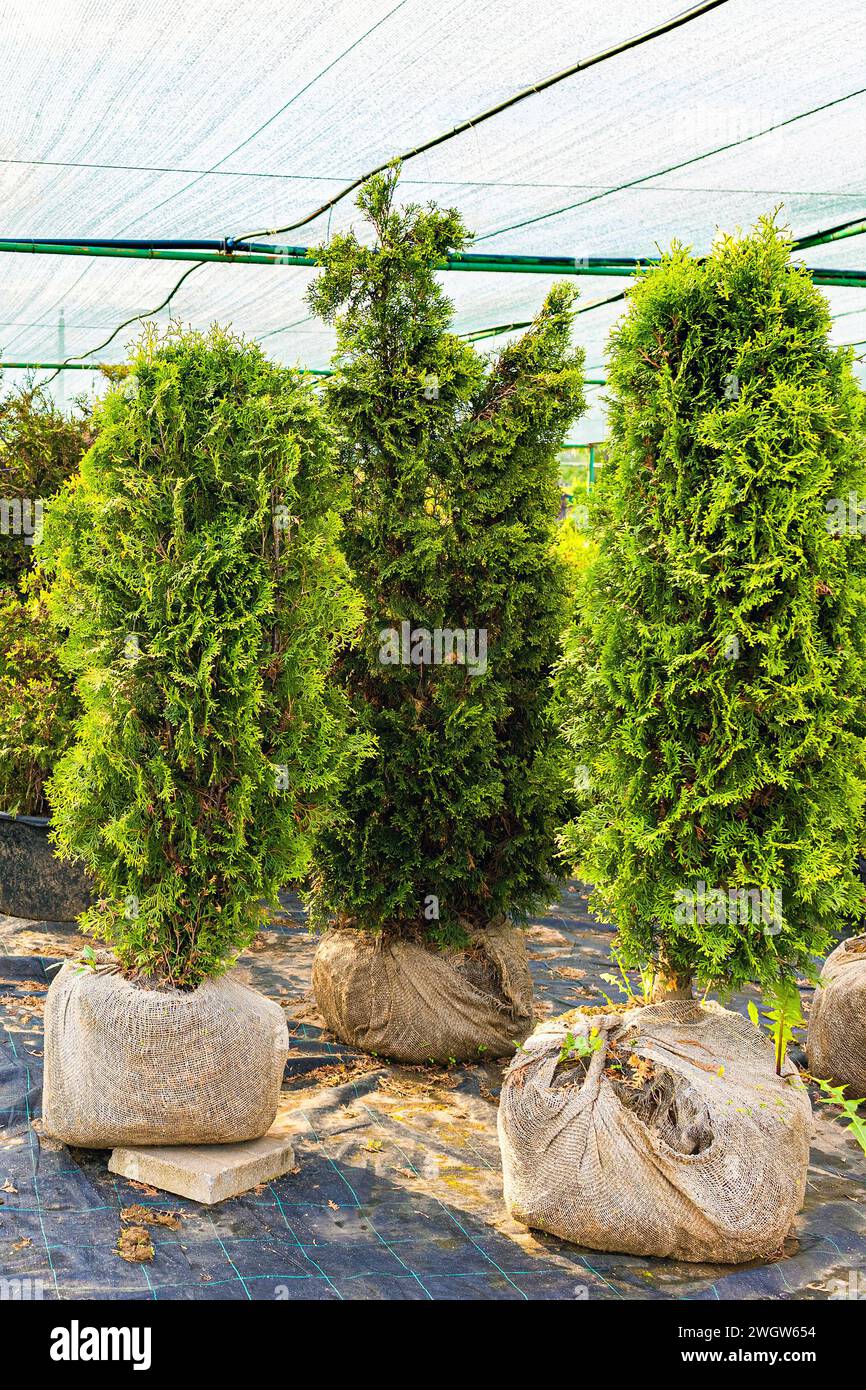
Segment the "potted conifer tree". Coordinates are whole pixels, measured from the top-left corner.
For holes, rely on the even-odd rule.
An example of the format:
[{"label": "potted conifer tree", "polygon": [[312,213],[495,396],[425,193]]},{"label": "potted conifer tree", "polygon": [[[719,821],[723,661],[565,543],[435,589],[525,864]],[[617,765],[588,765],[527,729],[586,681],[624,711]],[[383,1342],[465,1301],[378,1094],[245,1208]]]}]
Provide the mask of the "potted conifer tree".
[{"label": "potted conifer tree", "polygon": [[636,283],[610,348],[611,438],[594,521],[598,553],[585,585],[563,675],[571,740],[582,775],[583,808],[564,836],[570,858],[595,885],[594,905],[618,927],[618,961],[644,972],[645,990],[614,1011],[567,1016],[534,1034],[508,1073],[499,1113],[506,1196],[511,1211],[532,1224],[596,1248],[727,1262],[769,1255],[780,1247],[804,1196],[810,1127],[809,1095],[791,1066],[778,1075],[771,1048],[746,1018],[692,997],[756,982],[780,994],[825,950],[834,930],[863,900],[853,867],[864,794],[864,691],[866,687],[866,553],[859,537],[827,527],[830,504],[864,488],[861,400],[847,351],[829,345],[829,308],[807,272],[790,264],[788,242],[765,220],[746,238],[722,237],[702,262],[677,247]]},{"label": "potted conifer tree", "polygon": [[337,326],[338,349],[326,398],[339,429],[352,498],[344,533],[344,550],[367,607],[366,634],[338,661],[337,675],[350,700],[354,729],[376,739],[376,751],[342,793],[339,820],[318,836],[312,900],[317,921],[331,926],[318,949],[313,974],[315,997],[329,1027],[343,1039],[377,1054],[418,1062],[505,1054],[531,1025],[531,984],[521,935],[513,923],[550,895],[557,825],[569,779],[550,708],[550,677],[566,615],[566,576],[552,546],[559,505],[557,454],[569,424],[583,409],[582,356],[569,345],[573,290],[554,287],[532,328],[491,364],[449,330],[453,310],[436,279],[435,265],[467,241],[455,211],[394,206],[396,172],[370,180],[359,199],[375,242],[366,246],[351,233],[334,237],[318,254],[323,269],[310,292],[314,311]]},{"label": "potted conifer tree", "polygon": [[49,616],[37,563],[46,500],[75,472],[92,436],[89,415],[78,409],[65,416],[46,392],[28,387],[0,397],[0,913],[37,920],[71,920],[88,905],[90,884],[82,870],[55,857],[49,841],[50,811],[45,788],[54,764],[68,746],[78,707],[72,680],[57,658],[58,637]]},{"label": "potted conifer tree", "polygon": [[344,733],[342,693],[326,681],[335,650],[357,624],[359,607],[336,544],[341,491],[329,429],[314,396],[297,374],[269,363],[259,350],[215,328],[206,336],[174,330],[162,341],[148,334],[133,359],[131,379],[110,391],[99,411],[97,440],[83,460],[80,474],[47,509],[43,561],[53,579],[49,600],[56,619],[69,629],[61,656],[75,674],[83,710],[72,748],[60,762],[50,786],[58,844],[92,871],[102,894],[80,925],[112,948],[105,958],[65,966],[49,991],[45,1022],[45,1131],[67,1142],[92,1146],[234,1142],[263,1134],[276,1111],[288,1043],[282,1009],[226,974],[283,882],[306,872],[312,834],[359,745]]}]

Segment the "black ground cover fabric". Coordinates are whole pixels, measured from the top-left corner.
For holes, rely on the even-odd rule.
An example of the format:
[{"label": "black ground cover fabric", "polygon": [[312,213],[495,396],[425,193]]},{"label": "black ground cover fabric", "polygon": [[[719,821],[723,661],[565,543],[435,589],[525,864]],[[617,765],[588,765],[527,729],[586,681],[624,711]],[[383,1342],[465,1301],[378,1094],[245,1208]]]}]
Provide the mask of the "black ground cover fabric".
[{"label": "black ground cover fabric", "polygon": [[[68,1150],[39,1134],[42,1045],[41,1010],[54,961],[72,954],[80,943],[69,926],[0,918],[0,1279],[0,1296],[113,1299],[651,1299],[842,1298],[866,1285],[866,1158],[822,1107],[818,1107],[805,1209],[778,1261],[739,1267],[695,1266],[582,1250],[552,1238],[538,1236],[509,1221],[503,1209],[495,1114],[502,1069],[494,1062],[446,1069],[388,1066],[330,1041],[317,1022],[308,982],[316,940],[307,932],[298,900],[284,896],[284,911],[239,963],[243,976],[286,1008],[292,1037],[279,1123],[294,1135],[298,1170],[265,1187],[213,1208],[139,1188],[107,1172],[108,1153]],[[587,915],[584,889],[575,883],[530,930],[528,944],[541,1017],[615,993],[599,976],[608,969],[610,930]],[[122,1209],[133,1204],[179,1213],[179,1228],[152,1227],[155,1257],[150,1264],[127,1264],[116,1252]]]}]

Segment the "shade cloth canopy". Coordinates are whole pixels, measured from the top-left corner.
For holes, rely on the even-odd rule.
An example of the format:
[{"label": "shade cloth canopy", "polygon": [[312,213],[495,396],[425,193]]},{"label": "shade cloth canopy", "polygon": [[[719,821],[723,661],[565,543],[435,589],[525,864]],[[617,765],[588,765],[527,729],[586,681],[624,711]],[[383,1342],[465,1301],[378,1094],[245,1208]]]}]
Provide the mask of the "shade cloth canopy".
[{"label": "shade cloth canopy", "polygon": [[[467,5],[461,0],[334,0],[327,6],[289,6],[279,0],[239,8],[225,0],[69,0],[61,7],[6,0],[1,65],[4,99],[0,113],[0,238],[226,238],[283,227],[302,218],[370,168],[491,108],[516,92],[683,13],[678,0],[545,0],[529,6],[512,0]],[[675,238],[704,253],[718,229],[746,228],[773,209],[798,237],[866,216],[866,8],[857,0],[817,6],[806,0],[727,0],[674,29],[578,72],[404,163],[403,197],[457,206],[484,252],[603,257],[654,255]],[[100,347],[117,326],[137,315],[206,327],[214,319],[258,340],[278,360],[324,370],[329,365],[334,335],[310,317],[303,298],[314,271],[308,267],[209,263],[196,268],[161,312],[152,315],[188,267],[171,261],[16,254],[0,254],[0,353],[6,362],[121,361],[137,324]],[[463,334],[532,318],[552,278],[544,274],[442,273]],[[828,288],[836,341],[866,345],[866,287]],[[586,347],[587,377],[604,377],[604,344],[622,300],[580,314],[575,336]],[[302,229],[271,239],[311,246],[359,219],[352,194]],[[866,233],[801,252],[810,266],[866,268]],[[589,414],[574,430],[574,439],[601,438],[604,387],[589,387]],[[580,279],[583,307],[623,290],[627,277]],[[88,371],[56,376],[51,388],[69,394],[100,385]],[[5,369],[5,385],[16,384],[24,371]],[[507,341],[503,333],[482,342],[486,350]]]}]

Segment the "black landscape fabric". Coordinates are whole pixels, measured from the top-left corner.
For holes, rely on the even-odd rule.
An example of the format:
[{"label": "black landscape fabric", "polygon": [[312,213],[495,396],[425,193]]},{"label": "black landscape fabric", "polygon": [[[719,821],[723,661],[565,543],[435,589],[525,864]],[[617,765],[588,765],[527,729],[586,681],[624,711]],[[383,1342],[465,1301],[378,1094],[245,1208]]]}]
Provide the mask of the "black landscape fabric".
[{"label": "black landscape fabric", "polygon": [[[393,1066],[338,1046],[317,1027],[309,982],[315,944],[296,899],[287,895],[284,910],[237,967],[252,984],[285,1006],[292,1039],[278,1123],[292,1134],[298,1166],[284,1178],[212,1208],[136,1185],[107,1172],[109,1153],[68,1149],[40,1135],[43,1006],[54,963],[78,949],[73,929],[0,917],[0,1278],[8,1295],[49,1299],[437,1300],[843,1298],[866,1268],[866,1158],[822,1107],[817,1107],[806,1203],[781,1258],[769,1263],[735,1267],[690,1265],[579,1249],[511,1223],[503,1209],[495,1112],[503,1067],[494,1062],[443,1069]],[[614,992],[599,976],[609,968],[610,929],[591,919],[583,886],[573,883],[527,935],[541,1018]],[[154,1247],[152,1260],[131,1264],[116,1252],[122,1230],[143,1223]]]}]

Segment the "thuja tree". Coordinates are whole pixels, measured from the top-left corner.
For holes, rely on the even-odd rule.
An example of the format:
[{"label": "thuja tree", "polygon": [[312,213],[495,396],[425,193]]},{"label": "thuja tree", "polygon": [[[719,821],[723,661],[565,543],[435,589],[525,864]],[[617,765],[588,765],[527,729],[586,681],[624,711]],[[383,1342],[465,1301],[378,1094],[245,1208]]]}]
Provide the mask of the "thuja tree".
[{"label": "thuja tree", "polygon": [[565,836],[568,852],[596,886],[595,905],[615,919],[625,962],[655,971],[657,992],[782,979],[825,950],[832,930],[862,902],[852,870],[864,799],[865,539],[856,498],[866,495],[861,400],[848,351],[830,346],[828,306],[806,271],[790,264],[788,242],[765,220],[751,236],[721,239],[704,261],[677,247],[630,292],[628,311],[612,338],[608,376],[611,394],[610,447],[594,521],[600,552],[584,587],[564,678],[584,809]]},{"label": "thuja tree", "polygon": [[344,697],[327,679],[335,650],[358,622],[359,608],[337,548],[340,485],[328,426],[313,394],[295,373],[269,363],[258,349],[215,329],[207,337],[173,330],[163,341],[147,335],[134,358],[129,382],[110,391],[98,413],[98,438],[82,462],[81,478],[66,487],[46,513],[44,562],[54,578],[49,600],[56,618],[69,627],[62,658],[76,674],[84,711],[75,742],[50,783],[57,838],[64,855],[82,860],[95,874],[103,895],[81,925],[112,944],[124,968],[187,989],[226,966],[261,922],[260,900],[273,901],[280,886],[307,868],[311,837],[359,746],[343,730]]},{"label": "thuja tree", "polygon": [[75,471],[93,435],[89,416],[79,411],[66,416],[58,409],[47,392],[36,387],[7,392],[0,399],[0,587],[16,587],[20,579],[32,568],[40,537],[44,503]]},{"label": "thuja tree", "polygon": [[45,786],[55,764],[71,743],[75,721],[80,711],[71,676],[63,668],[57,656],[58,635],[48,611],[39,575],[33,572],[20,580],[18,590],[0,588],[0,811],[15,814],[42,815],[50,812]]},{"label": "thuja tree", "polygon": [[66,416],[57,409],[47,392],[29,388],[6,393],[0,400],[0,811],[43,815],[49,810],[44,785],[58,756],[67,748],[78,707],[71,680],[57,659],[57,636],[50,619],[35,564],[42,530],[43,510],[48,499],[76,471],[93,433],[88,415],[80,410]]},{"label": "thuja tree", "polygon": [[466,233],[456,211],[395,206],[395,172],[368,182],[357,203],[371,225],[371,245],[350,234],[335,236],[317,255],[323,269],[310,292],[313,309],[337,327],[338,349],[327,401],[343,435],[343,460],[353,486],[343,545],[369,613],[365,636],[339,660],[339,678],[350,699],[355,729],[375,737],[378,749],[342,794],[342,820],[320,837],[315,862],[315,905],[321,920],[416,935],[438,945],[463,943],[467,931],[509,913],[518,918],[547,895],[567,773],[550,712],[550,674],[565,620],[565,566],[552,552],[559,503],[556,456],[569,423],[583,410],[581,353],[570,348],[573,290],[555,286],[530,330],[491,364],[449,330],[453,311],[436,278],[434,265],[466,243]]}]

